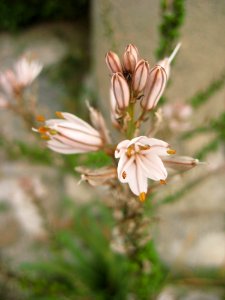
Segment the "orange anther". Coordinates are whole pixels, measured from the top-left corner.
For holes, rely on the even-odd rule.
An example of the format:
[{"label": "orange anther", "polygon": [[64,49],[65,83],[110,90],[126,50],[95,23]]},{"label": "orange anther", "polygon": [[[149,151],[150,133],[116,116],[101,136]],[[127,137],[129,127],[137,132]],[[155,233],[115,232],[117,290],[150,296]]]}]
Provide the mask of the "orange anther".
[{"label": "orange anther", "polygon": [[55,111],[56,116],[59,118],[64,119],[63,114],[61,112],[57,111],[56,113]]},{"label": "orange anther", "polygon": [[36,121],[41,122],[45,122],[45,117],[42,115],[37,115],[36,117]]},{"label": "orange anther", "polygon": [[41,134],[41,138],[44,140],[50,140],[50,137],[47,135],[43,134],[42,136]]},{"label": "orange anther", "polygon": [[143,146],[139,145],[139,149],[142,150],[149,150],[151,147],[149,145],[145,145]]},{"label": "orange anther", "polygon": [[38,132],[40,133],[44,133],[48,132],[48,128],[47,128],[43,126],[42,126],[38,128]]},{"label": "orange anther", "polygon": [[122,174],[122,178],[125,179],[127,175],[125,171],[123,171]]},{"label": "orange anther", "polygon": [[52,129],[50,129],[49,132],[51,135],[56,135],[58,132],[56,130]]},{"label": "orange anther", "polygon": [[145,192],[141,192],[139,195],[139,199],[142,203],[143,202],[146,200],[146,193]]},{"label": "orange anther", "polygon": [[164,185],[167,184],[165,180],[160,180],[160,184]]},{"label": "orange anther", "polygon": [[168,149],[167,152],[169,154],[176,154],[176,150],[172,149]]},{"label": "orange anther", "polygon": [[134,144],[133,144],[127,148],[126,154],[128,157],[129,159],[132,155],[132,153],[134,149]]}]

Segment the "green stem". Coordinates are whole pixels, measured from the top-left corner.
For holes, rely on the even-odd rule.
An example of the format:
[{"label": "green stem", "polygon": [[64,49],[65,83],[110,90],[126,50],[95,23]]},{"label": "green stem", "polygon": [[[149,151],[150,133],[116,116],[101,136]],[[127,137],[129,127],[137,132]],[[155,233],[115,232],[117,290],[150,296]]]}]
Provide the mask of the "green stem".
[{"label": "green stem", "polygon": [[131,102],[129,106],[127,111],[129,115],[130,119],[128,122],[127,134],[127,138],[129,139],[133,138],[133,137],[135,130],[134,114],[134,107],[135,103]]}]

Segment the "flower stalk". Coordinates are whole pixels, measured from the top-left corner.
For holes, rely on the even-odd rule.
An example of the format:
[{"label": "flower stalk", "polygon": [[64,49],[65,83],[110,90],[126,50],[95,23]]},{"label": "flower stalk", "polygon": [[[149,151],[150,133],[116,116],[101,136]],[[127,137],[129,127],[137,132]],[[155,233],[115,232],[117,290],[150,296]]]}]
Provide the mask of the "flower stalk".
[{"label": "flower stalk", "polygon": [[[98,169],[90,169],[82,167],[76,168],[77,172],[81,173],[81,182],[86,181],[92,186],[104,186],[107,190],[107,197],[106,204],[112,208],[116,224],[112,233],[111,248],[116,251],[136,260],[139,252],[150,240],[149,225],[150,220],[144,217],[144,204],[151,196],[150,181],[156,181],[158,186],[165,185],[169,173],[166,169],[188,170],[198,165],[198,161],[192,158],[175,156],[176,151],[166,142],[149,134],[152,132],[157,133],[158,123],[163,121],[162,115],[156,111],[156,123],[152,124],[155,119],[151,118],[165,89],[170,72],[170,64],[180,46],[179,44],[171,55],[151,68],[146,60],[140,57],[139,52],[136,46],[129,44],[125,49],[121,59],[116,53],[109,51],[106,55],[106,63],[111,75],[110,97],[111,119],[113,124],[119,132],[119,141],[113,143],[102,114],[96,109],[88,105],[92,125],[69,113],[63,112],[57,113],[58,119],[43,120],[43,125],[33,130],[39,133],[46,142],[47,147],[56,152],[64,154],[71,154],[93,152],[101,150],[111,157],[112,164]],[[151,121],[150,126],[147,121]]]}]

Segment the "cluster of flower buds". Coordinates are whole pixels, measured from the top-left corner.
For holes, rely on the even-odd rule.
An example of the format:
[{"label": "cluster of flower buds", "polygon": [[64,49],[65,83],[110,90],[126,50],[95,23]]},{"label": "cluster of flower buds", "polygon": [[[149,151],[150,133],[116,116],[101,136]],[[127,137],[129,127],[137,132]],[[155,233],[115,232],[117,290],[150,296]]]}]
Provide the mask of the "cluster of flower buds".
[{"label": "cluster of flower buds", "polygon": [[[117,54],[111,51],[106,54],[106,62],[111,74],[111,111],[113,123],[121,132],[124,136],[116,145],[112,145],[103,115],[88,104],[88,106],[93,127],[79,118],[69,113],[57,113],[58,119],[51,119],[46,121],[42,118],[38,119],[44,122],[44,125],[34,130],[40,133],[42,138],[47,140],[47,146],[54,151],[65,154],[81,153],[93,151],[103,150],[114,159],[112,161],[112,166],[96,170],[91,170],[80,167],[75,170],[82,173],[81,178],[94,186],[109,184],[116,180],[116,175],[120,182],[128,184],[132,193],[138,196],[141,202],[145,201],[147,195],[149,191],[148,186],[148,179],[160,182],[162,184],[166,184],[167,172],[166,167],[172,168],[176,170],[187,170],[197,165],[198,161],[189,157],[170,156],[176,154],[175,150],[171,149],[168,143],[156,138],[151,137],[144,131],[141,136],[137,136],[137,130],[141,129],[141,123],[146,120],[143,117],[145,113],[155,108],[165,88],[170,72],[170,63],[179,49],[180,45],[176,47],[171,56],[166,58],[151,68],[148,62],[140,58],[138,50],[136,46],[129,44],[126,48],[121,61]],[[135,113],[135,104],[142,110],[139,118]],[[118,166],[114,158],[119,159]]]},{"label": "cluster of flower buds", "polygon": [[129,106],[137,102],[140,102],[141,108],[144,112],[154,110],[164,90],[170,73],[170,64],[179,49],[180,45],[179,43],[169,58],[168,56],[151,68],[148,62],[140,57],[138,49],[135,45],[129,44],[125,49],[121,61],[117,54],[111,51],[106,54],[106,63],[112,76],[111,79],[111,114],[114,125],[117,125],[119,119],[125,115],[129,110]]}]

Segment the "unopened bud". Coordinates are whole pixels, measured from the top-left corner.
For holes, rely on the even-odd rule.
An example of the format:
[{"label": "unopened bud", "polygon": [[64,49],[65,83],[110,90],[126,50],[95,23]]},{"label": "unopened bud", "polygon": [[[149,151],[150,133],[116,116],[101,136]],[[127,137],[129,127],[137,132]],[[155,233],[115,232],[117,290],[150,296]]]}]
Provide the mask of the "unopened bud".
[{"label": "unopened bud", "polygon": [[146,84],[149,72],[149,66],[148,62],[144,60],[140,60],[136,66],[133,76],[132,86],[134,91],[137,92],[139,92],[143,90]]},{"label": "unopened bud", "polygon": [[134,55],[129,51],[125,51],[124,53],[123,60],[123,65],[125,70],[130,73],[134,73],[133,72],[135,69],[137,61]]},{"label": "unopened bud", "polygon": [[138,49],[135,45],[131,44],[127,45],[127,46],[125,50],[125,52],[129,51],[134,57],[136,62],[140,61],[139,60],[139,53]]},{"label": "unopened bud", "polygon": [[106,63],[109,69],[112,73],[122,72],[122,66],[119,58],[117,54],[111,51],[109,51],[106,55]]},{"label": "unopened bud", "polygon": [[141,102],[141,105],[144,110],[150,110],[155,108],[159,100],[162,95],[166,85],[167,80],[167,76],[165,71],[163,67],[156,65],[156,66],[152,68],[149,74],[146,85],[144,91],[144,96]]},{"label": "unopened bud", "polygon": [[171,168],[178,171],[185,171],[190,169],[200,164],[199,160],[191,157],[183,156],[161,156],[163,163],[166,167]]},{"label": "unopened bud", "polygon": [[124,77],[121,73],[115,73],[112,77],[111,83],[112,87],[112,90],[117,104],[118,108],[122,110],[126,108],[129,105],[130,95],[129,87]]},{"label": "unopened bud", "polygon": [[166,57],[162,60],[157,63],[157,65],[159,65],[165,69],[167,75],[167,79],[169,78],[170,72],[170,65],[180,48],[181,44],[182,43],[178,43],[177,45],[169,57]]},{"label": "unopened bud", "polygon": [[82,174],[81,177],[81,181],[85,180],[86,181],[91,185],[93,186],[97,186],[110,184],[111,181],[116,178],[117,174],[117,172],[115,167],[106,167],[100,168],[96,170],[88,169],[84,167],[77,167],[74,169],[78,172]]}]

